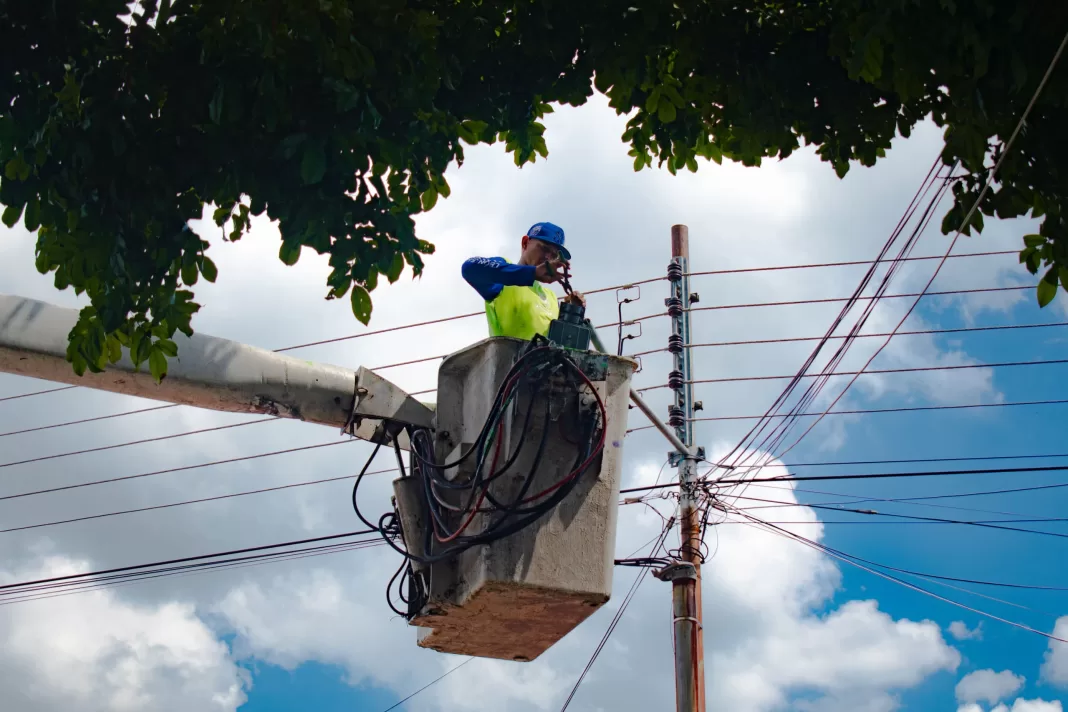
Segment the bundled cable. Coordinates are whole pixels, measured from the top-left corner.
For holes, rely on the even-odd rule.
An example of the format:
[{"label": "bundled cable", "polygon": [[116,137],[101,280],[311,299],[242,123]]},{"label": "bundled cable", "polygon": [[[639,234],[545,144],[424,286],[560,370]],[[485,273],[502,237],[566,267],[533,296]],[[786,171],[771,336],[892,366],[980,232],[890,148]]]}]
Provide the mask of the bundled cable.
[{"label": "bundled cable", "polygon": [[[504,377],[474,444],[452,462],[438,462],[431,433],[422,427],[408,430],[411,457],[408,472],[400,462],[402,476],[416,479],[421,520],[426,523],[421,535],[402,532],[400,512],[395,508],[372,523],[360,510],[356,495],[363,477],[381,446],[376,447],[353,487],[353,507],[363,523],[377,530],[386,542],[406,558],[391,580],[387,596],[394,611],[411,619],[426,600],[425,567],[453,558],[474,547],[492,543],[525,529],[555,509],[574,489],[604,449],[607,418],[606,407],[589,378],[565,350],[548,344],[543,338],[534,337]],[[574,429],[562,438],[576,453],[566,473],[549,484],[537,480],[548,447],[554,406],[575,400]],[[535,444],[527,442],[536,413],[541,415],[542,431]],[[410,612],[404,613],[393,603],[394,587]],[[583,406],[583,393],[596,403],[595,407]],[[521,455],[526,455],[524,472],[518,472]],[[505,431],[516,432],[513,447]],[[399,446],[393,443],[400,463]],[[512,450],[507,453],[506,439]]]}]

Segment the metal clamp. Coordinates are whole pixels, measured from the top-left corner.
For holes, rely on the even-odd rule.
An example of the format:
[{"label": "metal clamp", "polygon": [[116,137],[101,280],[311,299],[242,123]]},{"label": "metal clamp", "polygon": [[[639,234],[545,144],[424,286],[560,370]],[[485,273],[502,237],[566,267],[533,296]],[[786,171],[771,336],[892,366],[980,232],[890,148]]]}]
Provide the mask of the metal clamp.
[{"label": "metal clamp", "polygon": [[693,563],[682,561],[676,561],[662,569],[653,571],[653,575],[659,580],[667,582],[672,582],[678,580],[697,580],[697,573],[695,565]]},{"label": "metal clamp", "polygon": [[362,398],[368,394],[368,389],[359,385],[359,372],[357,372],[354,379],[354,393],[352,403],[349,414],[341,430],[341,434],[355,436],[355,431],[358,426],[359,416],[357,416],[357,410]]}]

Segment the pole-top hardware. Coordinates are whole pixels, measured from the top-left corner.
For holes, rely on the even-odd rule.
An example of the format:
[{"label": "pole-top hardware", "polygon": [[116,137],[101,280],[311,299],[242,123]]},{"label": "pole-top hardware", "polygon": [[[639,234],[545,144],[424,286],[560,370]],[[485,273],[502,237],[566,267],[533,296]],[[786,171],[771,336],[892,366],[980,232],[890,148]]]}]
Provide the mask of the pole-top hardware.
[{"label": "pole-top hardware", "polygon": [[668,265],[667,272],[668,281],[674,282],[681,281],[683,274],[682,266],[677,261],[673,261]]},{"label": "pole-top hardware", "polygon": [[682,352],[684,344],[682,336],[677,334],[674,334],[668,337],[668,351],[673,354],[678,354]]},{"label": "pole-top hardware", "polygon": [[667,582],[672,582],[678,580],[692,580],[696,581],[697,577],[696,567],[693,563],[684,561],[676,561],[661,569],[653,571],[653,575],[659,580]]}]

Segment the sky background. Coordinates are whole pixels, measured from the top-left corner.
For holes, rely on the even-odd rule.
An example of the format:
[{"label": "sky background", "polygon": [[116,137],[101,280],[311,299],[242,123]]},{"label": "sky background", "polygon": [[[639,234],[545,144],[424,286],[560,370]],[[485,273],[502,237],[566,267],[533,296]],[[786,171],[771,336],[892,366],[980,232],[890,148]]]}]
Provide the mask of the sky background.
[{"label": "sky background", "polygon": [[[481,298],[460,279],[460,264],[471,255],[517,257],[520,237],[533,222],[550,219],[566,229],[576,289],[591,290],[665,275],[672,224],[688,224],[693,271],[874,259],[942,146],[938,129],[924,125],[872,169],[855,168],[841,181],[807,149],[758,169],[703,163],[697,175],[650,170],[635,174],[620,138],[625,123],[597,96],[583,109],[559,109],[546,120],[550,158],[518,170],[500,147],[469,149],[463,168],[448,171],[453,195],[417,221],[420,235],[438,246],[421,277],[378,288],[370,327],[358,325],[344,300],[325,301],[326,260],[307,250],[293,268],[278,261],[279,233],[264,218],[238,243],[224,243],[211,221],[193,227],[213,243],[218,283],[197,285],[196,330],[272,349],[482,310]],[[149,582],[0,607],[0,688],[6,709],[39,712],[59,709],[380,712],[466,659],[417,648],[414,631],[387,609],[383,588],[399,562],[393,552],[377,548]],[[848,566],[801,544],[737,522],[724,522],[708,534],[714,554],[703,569],[708,709],[821,712],[1060,712],[1068,696],[1068,647]],[[279,420],[22,465],[24,459],[255,420],[183,407],[18,435],[3,433],[152,406],[152,402],[82,389],[0,402],[0,495],[326,443],[323,448],[0,502],[1,529],[356,473],[371,449],[316,425]],[[348,480],[149,512],[0,533],[0,583],[333,534],[356,529]],[[832,461],[1068,454],[1066,405],[1033,405],[826,417],[770,474],[817,475],[1062,464],[1066,458],[882,465],[812,465]],[[1068,588],[1063,522],[1013,524],[1058,536],[882,518],[789,505],[749,513],[841,551],[894,567],[959,578]],[[1055,471],[749,487],[744,496],[805,504],[940,495],[1036,485],[1066,485],[1037,492],[850,506],[917,516],[986,520],[1060,518],[1068,501],[1068,475]],[[406,703],[411,711],[558,710],[638,571],[618,569],[613,600],[533,664],[474,660]],[[569,708],[576,711],[673,709],[670,590],[653,579],[645,582]],[[836,407],[852,410],[1068,399],[1062,365],[1043,365],[862,376]],[[871,366],[877,369],[1068,359],[1064,326],[896,337]],[[866,269],[859,266],[694,277],[701,306],[843,297],[852,292]],[[483,317],[294,350],[303,359],[371,368],[450,352],[486,336]],[[1031,289],[925,298],[905,323],[906,330],[1068,322],[1066,294],[1041,311]],[[840,303],[696,311],[692,330],[698,343],[819,336],[827,330]],[[942,597],[1068,639],[1067,593],[909,581]],[[811,349],[811,342],[695,348],[697,379],[794,374]],[[0,290],[67,306],[82,302],[33,270],[34,237],[19,228],[0,233]],[[1035,284],[1013,254],[948,260],[931,289],[948,290]],[[696,385],[706,417],[763,414],[785,384],[784,380]],[[640,430],[626,440],[623,487],[653,484],[661,470],[668,444],[653,430]],[[616,552],[628,556],[659,533],[661,516],[642,504],[621,507]],[[1033,222],[989,223],[982,237],[960,238],[955,253],[1017,250]],[[695,439],[714,459],[730,450],[752,421],[698,422]],[[381,371],[411,392],[436,386],[436,361]],[[623,309],[627,319],[662,312],[668,284],[657,281]],[[669,322],[650,318],[626,350],[632,353],[665,347]],[[880,303],[865,331],[890,331],[913,302],[898,298]],[[890,292],[918,292],[938,263],[912,262],[895,279]],[[664,384],[671,360],[662,353],[644,356],[636,385]],[[387,508],[391,478],[379,475],[361,491],[370,512]],[[616,320],[615,294],[591,295],[588,310],[596,324]],[[50,387],[46,382],[2,375],[0,399]],[[883,340],[861,339],[841,366],[859,369]],[[950,239],[931,228],[914,254],[943,254]],[[666,413],[669,392],[647,393],[657,412]],[[631,428],[647,424],[632,410]]]}]

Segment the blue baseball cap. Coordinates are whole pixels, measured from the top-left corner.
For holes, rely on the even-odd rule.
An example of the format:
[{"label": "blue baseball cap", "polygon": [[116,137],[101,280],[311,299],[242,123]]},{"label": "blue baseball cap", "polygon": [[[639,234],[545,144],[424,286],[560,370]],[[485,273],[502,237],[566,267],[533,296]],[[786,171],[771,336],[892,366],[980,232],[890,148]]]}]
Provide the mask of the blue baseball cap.
[{"label": "blue baseball cap", "polygon": [[527,237],[537,239],[554,245],[558,247],[560,255],[566,260],[571,260],[571,253],[564,247],[565,237],[563,229],[553,223],[547,222],[539,222],[532,226],[527,232]]}]

